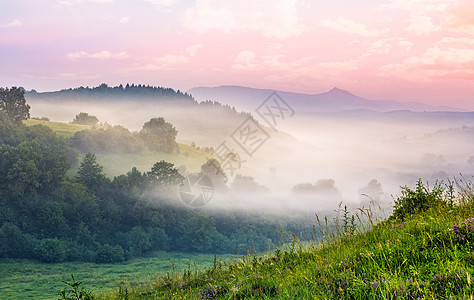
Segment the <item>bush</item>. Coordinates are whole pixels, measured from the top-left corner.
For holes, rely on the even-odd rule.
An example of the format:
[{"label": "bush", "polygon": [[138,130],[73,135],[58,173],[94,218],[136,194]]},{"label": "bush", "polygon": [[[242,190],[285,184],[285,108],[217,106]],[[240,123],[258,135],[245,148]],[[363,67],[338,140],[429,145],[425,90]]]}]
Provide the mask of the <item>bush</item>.
[{"label": "bush", "polygon": [[89,115],[88,113],[82,112],[78,114],[77,114],[71,123],[73,124],[90,125],[94,126],[95,125],[99,122],[98,118],[95,116]]},{"label": "bush", "polygon": [[130,153],[141,152],[145,150],[145,146],[143,141],[136,134],[132,133],[127,129],[118,125],[116,126],[107,126],[103,128],[96,128],[88,129],[76,132],[74,136],[70,140],[71,145],[82,152],[100,152],[105,153],[109,152],[116,153]]},{"label": "bush", "polygon": [[433,207],[444,204],[449,204],[444,199],[444,189],[441,184],[437,180],[431,191],[427,183],[426,187],[420,179],[417,182],[415,190],[411,190],[408,186],[402,187],[401,197],[396,198],[393,213],[391,217],[400,220],[404,220],[407,216],[423,212]]},{"label": "bush", "polygon": [[23,234],[19,227],[14,224],[10,223],[5,223],[0,229],[0,257],[21,258],[31,258],[31,253],[36,241],[31,235],[27,234]]},{"label": "bush", "polygon": [[123,248],[119,245],[111,246],[107,244],[103,244],[105,245],[100,246],[96,254],[96,260],[95,258],[96,263],[110,263],[121,262],[125,260],[124,252]]},{"label": "bush", "polygon": [[66,257],[66,248],[63,241],[59,240],[55,238],[56,239],[44,239],[40,240],[38,244],[35,248],[34,251],[37,259],[43,262],[49,263],[53,263],[60,262],[64,261]]}]

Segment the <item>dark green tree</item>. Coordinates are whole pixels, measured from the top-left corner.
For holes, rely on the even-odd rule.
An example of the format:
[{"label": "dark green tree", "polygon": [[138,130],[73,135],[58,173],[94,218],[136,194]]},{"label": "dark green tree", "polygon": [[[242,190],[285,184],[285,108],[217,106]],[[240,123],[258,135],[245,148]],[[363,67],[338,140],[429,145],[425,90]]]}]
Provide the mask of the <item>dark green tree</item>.
[{"label": "dark green tree", "polygon": [[184,178],[179,172],[177,168],[175,168],[173,164],[162,160],[162,161],[155,163],[151,169],[151,171],[147,173],[147,177],[148,177],[151,183],[157,184],[164,187],[169,186],[178,185],[183,182]]},{"label": "dark green tree", "polygon": [[81,162],[76,178],[78,182],[83,184],[89,189],[93,190],[97,187],[100,187],[107,179],[103,172],[103,167],[98,164],[95,154],[91,153],[87,153]]},{"label": "dark green tree", "polygon": [[71,123],[73,124],[90,125],[96,125],[99,121],[99,119],[95,116],[89,115],[88,113],[82,112],[78,114],[77,114]]},{"label": "dark green tree", "polygon": [[7,114],[15,123],[21,123],[21,121],[29,118],[30,116],[29,112],[30,106],[26,102],[24,95],[24,91],[16,87],[12,87],[11,89],[5,88],[0,88],[0,110]]},{"label": "dark green tree", "polygon": [[176,140],[177,131],[173,125],[161,118],[153,118],[149,121],[144,124],[142,129],[140,132],[140,136],[149,150],[154,151],[165,152],[169,153],[173,151],[177,147]]},{"label": "dark green tree", "polygon": [[4,112],[0,110],[0,145],[5,144],[13,146],[17,145],[24,137],[25,126],[18,126],[21,124],[17,124]]}]

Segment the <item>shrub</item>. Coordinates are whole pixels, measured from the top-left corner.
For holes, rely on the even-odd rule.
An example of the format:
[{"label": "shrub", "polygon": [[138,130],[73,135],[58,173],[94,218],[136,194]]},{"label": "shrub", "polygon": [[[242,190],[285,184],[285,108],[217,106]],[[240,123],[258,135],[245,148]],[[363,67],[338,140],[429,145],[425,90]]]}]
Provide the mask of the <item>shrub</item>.
[{"label": "shrub", "polygon": [[43,262],[50,263],[61,262],[65,260],[66,256],[66,247],[62,241],[55,238],[56,239],[44,239],[40,240],[38,244],[35,248],[34,251],[37,259]]},{"label": "shrub", "polygon": [[433,207],[443,204],[447,204],[444,200],[443,196],[444,194],[444,189],[437,180],[431,191],[427,183],[426,187],[420,179],[419,179],[414,190],[413,190],[406,186],[402,188],[401,196],[396,199],[392,216],[390,217],[396,219],[403,220],[410,215],[423,212]]},{"label": "shrub", "polygon": [[95,116],[89,115],[88,113],[82,112],[78,114],[77,114],[71,123],[73,124],[90,125],[96,125],[99,121],[97,117]]},{"label": "shrub", "polygon": [[123,248],[119,245],[111,246],[107,244],[105,244],[100,247],[99,248],[96,254],[96,259],[94,260],[98,263],[110,263],[121,262],[125,260],[124,252]]},{"label": "shrub", "polygon": [[31,253],[33,249],[36,242],[36,239],[32,236],[28,234],[23,234],[19,227],[14,224],[6,222],[0,229],[0,257],[21,258],[31,258]]}]

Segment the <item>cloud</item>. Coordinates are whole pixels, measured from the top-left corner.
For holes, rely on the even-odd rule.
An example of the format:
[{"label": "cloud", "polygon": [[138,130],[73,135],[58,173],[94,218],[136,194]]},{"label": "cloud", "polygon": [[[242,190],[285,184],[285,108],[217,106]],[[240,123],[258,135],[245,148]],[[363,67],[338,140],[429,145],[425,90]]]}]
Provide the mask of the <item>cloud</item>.
[{"label": "cloud", "polygon": [[142,1],[150,3],[159,8],[162,7],[168,7],[173,5],[179,1],[180,0],[142,0]]},{"label": "cloud", "polygon": [[9,29],[12,28],[16,27],[20,27],[24,24],[20,21],[21,20],[15,19],[9,22],[4,24],[0,24],[0,27],[3,28]]},{"label": "cloud", "polygon": [[427,16],[412,15],[411,18],[411,23],[407,28],[408,31],[412,31],[413,32],[417,35],[425,35],[439,30],[440,26],[435,25],[431,17]]},{"label": "cloud", "polygon": [[128,58],[130,56],[125,52],[120,52],[116,53],[108,51],[103,51],[94,53],[90,53],[83,51],[78,52],[68,53],[67,56],[70,60],[75,61],[76,61],[83,58],[88,58],[106,60],[114,59],[118,59],[120,60]]},{"label": "cloud", "polygon": [[180,64],[184,64],[188,62],[189,62],[189,57],[182,55],[177,55],[169,54],[155,59],[154,61],[160,65],[165,66]]},{"label": "cloud", "polygon": [[243,31],[250,30],[260,32],[264,37],[275,39],[285,39],[300,35],[305,29],[304,25],[300,23],[296,4],[297,0],[262,0],[258,1],[252,0],[231,1],[211,0],[197,0],[195,5],[185,11],[182,21],[184,27],[200,33],[204,33],[213,30],[217,30],[227,33],[234,31]]},{"label": "cloud", "polygon": [[131,18],[128,16],[124,16],[126,17],[123,17],[119,19],[119,23],[126,24],[130,21]]},{"label": "cloud", "polygon": [[241,71],[253,71],[267,73],[272,73],[264,78],[269,81],[289,80],[294,81],[304,78],[316,79],[327,78],[336,78],[347,72],[355,70],[359,67],[356,61],[342,62],[333,61],[323,62],[318,62],[315,57],[303,57],[297,60],[292,61],[288,61],[286,56],[281,54],[267,55],[259,57],[254,52],[246,50],[239,53],[234,59],[233,69]]},{"label": "cloud", "polygon": [[435,45],[452,44],[456,43],[457,44],[462,44],[473,45],[474,43],[474,39],[472,38],[458,38],[446,37],[448,38],[443,38],[443,39],[435,43]]},{"label": "cloud", "polygon": [[52,79],[67,80],[77,80],[92,79],[96,79],[100,77],[101,76],[95,75],[85,75],[74,73],[60,73],[60,74],[53,76]]},{"label": "cloud", "polygon": [[201,44],[196,44],[191,46],[190,46],[186,48],[186,52],[189,56],[194,57],[197,53],[199,49],[203,48],[203,45]]},{"label": "cloud", "polygon": [[111,3],[115,1],[116,0],[57,0],[57,5],[60,6],[69,6],[85,2],[98,3]]},{"label": "cloud", "polygon": [[130,72],[143,71],[174,70],[181,67],[189,62],[190,60],[188,56],[182,55],[169,54],[156,58],[152,59],[151,62],[144,64],[138,64],[138,63],[124,69],[125,71]]},{"label": "cloud", "polygon": [[435,79],[440,78],[452,78],[470,80],[474,80],[474,49],[470,48],[441,48],[436,46],[429,49],[420,56],[413,56],[406,59],[401,63],[388,64],[380,68],[379,75],[389,77],[396,77],[415,82],[430,82]]},{"label": "cloud", "polygon": [[250,51],[241,51],[237,56],[235,59],[235,63],[233,67],[237,69],[246,69],[251,68],[257,64],[255,64],[256,58],[256,54]]},{"label": "cloud", "polygon": [[404,10],[409,14],[409,24],[405,29],[418,35],[428,35],[434,32],[439,31],[448,24],[449,21],[452,17],[451,11],[456,6],[458,2],[462,2],[464,0],[392,0],[389,4],[385,5],[386,7]]},{"label": "cloud", "polygon": [[227,33],[236,28],[237,24],[234,13],[229,8],[223,7],[217,7],[211,4],[212,1],[208,0],[196,0],[196,6],[186,10],[183,20],[183,26],[189,29],[202,33],[206,32],[213,29],[218,29],[226,33]]},{"label": "cloud", "polygon": [[321,25],[327,28],[345,33],[347,34],[364,36],[365,37],[371,37],[378,36],[386,32],[388,30],[383,30],[369,29],[366,25],[358,23],[352,21],[339,16],[336,20],[328,19],[324,20]]},{"label": "cloud", "polygon": [[453,8],[451,10],[450,26],[461,31],[465,31],[470,33],[474,33],[474,17],[472,12],[474,11],[474,2],[471,0],[458,0],[457,5]]},{"label": "cloud", "polygon": [[376,54],[387,54],[391,52],[395,49],[402,49],[408,52],[412,48],[413,44],[412,42],[404,38],[396,37],[391,38],[386,38],[380,39],[373,41],[365,41],[361,42],[357,41],[354,43],[359,43],[367,48],[365,56]]},{"label": "cloud", "polygon": [[176,54],[168,54],[152,59],[149,63],[143,64],[137,64],[125,69],[128,71],[140,71],[144,70],[146,71],[169,70],[173,70],[182,68],[184,64],[185,65],[190,62],[193,57],[197,55],[198,50],[204,47],[202,44],[196,44],[188,47],[180,53]]}]

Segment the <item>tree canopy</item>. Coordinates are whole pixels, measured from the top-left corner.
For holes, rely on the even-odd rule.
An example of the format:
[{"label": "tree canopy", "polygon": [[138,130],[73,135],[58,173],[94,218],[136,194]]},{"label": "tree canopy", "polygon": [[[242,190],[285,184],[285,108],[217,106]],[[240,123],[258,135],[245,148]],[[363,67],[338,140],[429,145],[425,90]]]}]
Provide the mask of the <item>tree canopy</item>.
[{"label": "tree canopy", "polygon": [[22,89],[15,87],[10,88],[0,88],[0,110],[8,115],[15,123],[19,123],[23,120],[28,119],[30,116],[29,109],[30,111],[30,106],[26,102],[24,95],[24,91]]},{"label": "tree canopy", "polygon": [[78,114],[77,114],[71,123],[73,124],[90,125],[94,126],[95,125],[99,122],[99,119],[95,116],[89,115],[88,113],[82,112]]},{"label": "tree canopy", "polygon": [[144,124],[142,130],[140,131],[140,135],[143,140],[145,144],[150,150],[155,151],[166,152],[171,153],[177,146],[176,141],[177,131],[173,125],[165,120],[165,119],[161,117],[159,118],[153,118],[149,121]]}]

